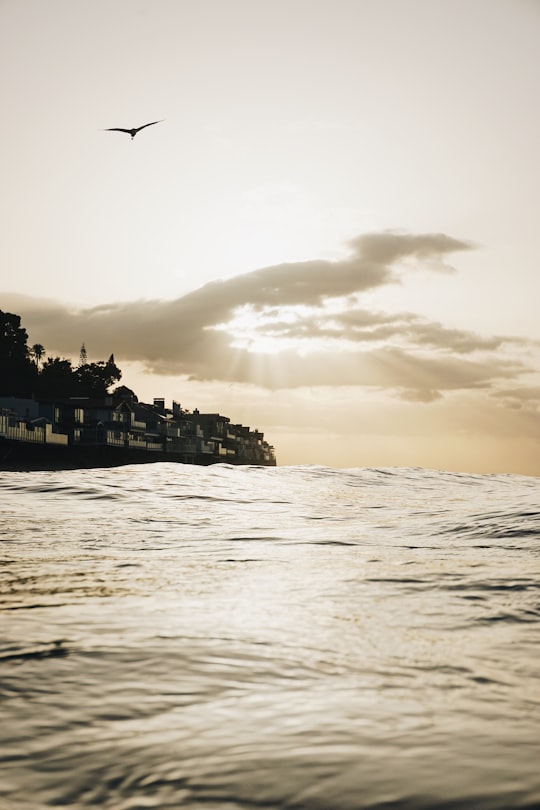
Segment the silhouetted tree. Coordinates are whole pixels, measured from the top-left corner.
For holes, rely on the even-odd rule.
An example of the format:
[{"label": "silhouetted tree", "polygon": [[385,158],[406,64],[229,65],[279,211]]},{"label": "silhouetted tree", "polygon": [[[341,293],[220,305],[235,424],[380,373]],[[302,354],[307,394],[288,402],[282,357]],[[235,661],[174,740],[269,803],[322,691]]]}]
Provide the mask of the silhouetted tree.
[{"label": "silhouetted tree", "polygon": [[28,336],[26,330],[22,328],[20,316],[11,313],[7,313],[0,310],[0,393],[5,395],[24,396],[31,396],[37,373],[36,365],[31,361],[30,354],[27,344]]},{"label": "silhouetted tree", "polygon": [[74,371],[74,375],[77,381],[79,395],[97,397],[108,395],[108,390],[112,384],[120,379],[122,375],[121,371],[114,362],[112,354],[108,361],[100,361],[96,363],[88,363],[78,368]]},{"label": "silhouetted tree", "polygon": [[75,396],[101,397],[107,395],[110,387],[121,379],[122,373],[115,363],[113,353],[106,362],[86,363],[86,350],[83,343],[81,348],[79,368],[74,369],[70,360],[58,357],[49,357],[41,363],[45,350],[42,344],[36,343],[30,349],[27,344],[28,338],[26,330],[22,328],[20,316],[0,311],[0,395],[17,396],[36,396],[51,399],[63,399]]},{"label": "silhouetted tree", "polygon": [[39,376],[37,388],[38,395],[48,399],[63,399],[71,396],[75,396],[77,392],[77,383],[70,360],[50,357],[43,364]]},{"label": "silhouetted tree", "polygon": [[45,347],[41,344],[37,343],[32,346],[30,350],[30,353],[35,363],[38,370],[39,370],[39,364],[45,353]]},{"label": "silhouetted tree", "polygon": [[130,400],[134,402],[138,402],[138,398],[135,392],[131,389],[124,385],[122,385],[115,388],[112,393],[113,397],[119,399]]}]

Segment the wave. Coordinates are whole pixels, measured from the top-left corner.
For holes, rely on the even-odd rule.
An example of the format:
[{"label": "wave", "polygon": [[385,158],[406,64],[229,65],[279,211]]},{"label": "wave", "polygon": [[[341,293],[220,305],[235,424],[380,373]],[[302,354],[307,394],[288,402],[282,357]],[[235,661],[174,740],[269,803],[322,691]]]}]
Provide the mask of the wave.
[{"label": "wave", "polygon": [[0,476],[0,696],[2,700],[0,804],[8,810],[64,805],[74,809],[134,810],[142,806],[254,810],[261,807],[347,810],[405,808],[501,810],[540,807],[537,647],[540,642],[539,570],[540,480],[518,476],[484,476],[414,468],[242,467],[219,465],[209,468],[160,463],[99,470],[5,473]]}]

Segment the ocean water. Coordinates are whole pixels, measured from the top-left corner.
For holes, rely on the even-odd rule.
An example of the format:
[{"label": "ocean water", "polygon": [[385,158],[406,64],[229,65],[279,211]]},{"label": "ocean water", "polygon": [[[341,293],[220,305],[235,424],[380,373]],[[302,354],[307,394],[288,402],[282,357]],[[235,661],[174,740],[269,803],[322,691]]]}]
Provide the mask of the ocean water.
[{"label": "ocean water", "polygon": [[333,469],[322,467],[199,467],[159,464],[67,472],[0,473],[0,806],[3,810],[180,808],[198,810],[413,808],[483,810],[540,807],[540,479],[507,475],[482,476],[409,469]]}]

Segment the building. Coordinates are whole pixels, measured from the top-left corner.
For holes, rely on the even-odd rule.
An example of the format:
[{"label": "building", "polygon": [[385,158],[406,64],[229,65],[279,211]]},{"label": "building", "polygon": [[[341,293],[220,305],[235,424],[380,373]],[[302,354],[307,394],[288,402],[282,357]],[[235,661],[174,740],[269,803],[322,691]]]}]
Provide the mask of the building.
[{"label": "building", "polygon": [[[25,466],[50,460],[53,466],[86,467],[166,461],[207,465],[216,463],[276,465],[274,450],[265,440],[262,433],[244,426],[231,423],[229,418],[216,413],[201,414],[198,410],[192,412],[184,411],[176,401],[169,410],[162,398],[156,398],[152,404],[140,403],[129,389],[120,389],[117,394],[99,398],[73,398],[44,402],[0,397],[0,439],[4,444],[4,459],[9,459],[10,468],[16,465],[16,457],[25,457]],[[38,455],[36,445],[43,446]],[[3,456],[0,447],[0,469]],[[66,452],[58,453],[60,445]]]}]

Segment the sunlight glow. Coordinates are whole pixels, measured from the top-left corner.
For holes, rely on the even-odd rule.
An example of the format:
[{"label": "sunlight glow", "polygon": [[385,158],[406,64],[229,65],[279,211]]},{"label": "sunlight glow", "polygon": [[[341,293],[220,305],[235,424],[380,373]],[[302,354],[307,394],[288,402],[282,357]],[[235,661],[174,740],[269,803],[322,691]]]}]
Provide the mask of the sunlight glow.
[{"label": "sunlight glow", "polygon": [[348,336],[339,317],[350,311],[352,297],[346,301],[341,298],[328,299],[322,305],[317,307],[302,305],[256,308],[250,305],[239,307],[231,320],[208,328],[217,331],[222,331],[232,336],[231,347],[245,350],[251,353],[264,354],[276,354],[286,351],[292,351],[302,355],[306,355],[330,349],[335,352],[361,352],[368,348],[372,350],[385,345],[385,339],[377,337],[376,328],[368,324],[355,329],[353,326]]}]

